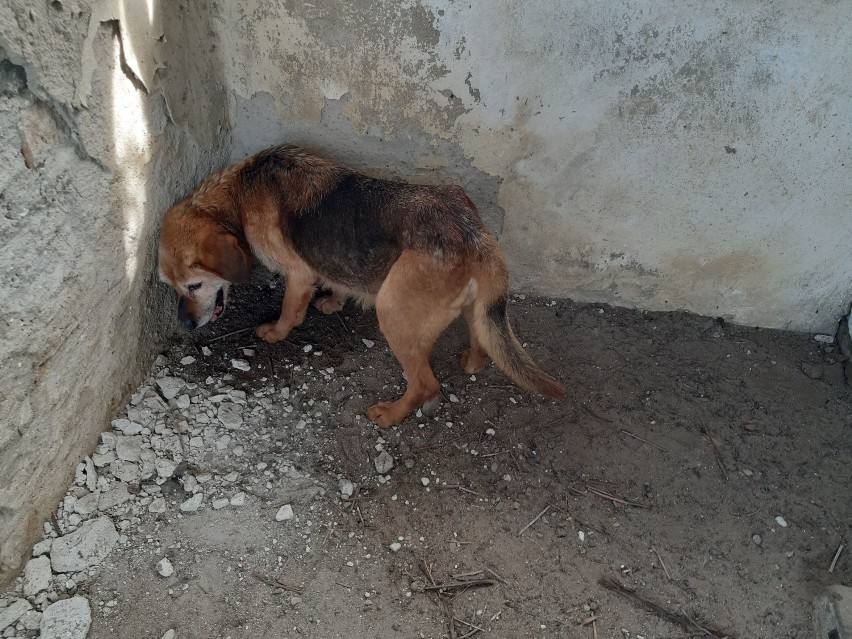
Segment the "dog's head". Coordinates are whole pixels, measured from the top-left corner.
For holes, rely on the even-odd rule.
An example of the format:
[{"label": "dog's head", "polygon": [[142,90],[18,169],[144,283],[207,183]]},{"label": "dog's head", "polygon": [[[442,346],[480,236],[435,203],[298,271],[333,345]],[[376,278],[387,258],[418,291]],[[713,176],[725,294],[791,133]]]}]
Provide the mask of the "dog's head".
[{"label": "dog's head", "polygon": [[181,202],[170,209],[165,216],[159,246],[159,275],[161,280],[174,288],[178,295],[178,318],[182,328],[193,329],[218,319],[227,307],[229,284],[247,281],[250,274],[251,256],[236,237],[208,213]]}]

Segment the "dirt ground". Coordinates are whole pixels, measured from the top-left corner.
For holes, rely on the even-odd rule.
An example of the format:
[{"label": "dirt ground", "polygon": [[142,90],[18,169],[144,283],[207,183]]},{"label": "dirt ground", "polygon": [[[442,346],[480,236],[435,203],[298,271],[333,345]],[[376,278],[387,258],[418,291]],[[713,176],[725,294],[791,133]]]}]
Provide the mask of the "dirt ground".
[{"label": "dirt ground", "polygon": [[[285,343],[266,345],[247,332],[227,334],[277,316],[282,284],[263,271],[236,292],[232,305],[217,324],[177,336],[157,370],[181,377],[202,403],[221,385],[246,392],[245,422],[224,446],[196,445],[188,471],[212,478],[199,511],[183,513],[176,507],[188,494],[178,481],[165,513],[135,512],[125,540],[78,590],[92,602],[92,638],[160,638],[172,628],[177,639],[302,637],[317,638],[560,637],[649,638],[678,637],[800,638],[812,635],[811,601],[827,584],[852,582],[851,553],[842,553],[830,575],[828,569],[839,545],[849,540],[852,523],[852,400],[833,347],[804,334],[732,326],[720,321],[681,313],[646,313],[601,305],[514,297],[509,310],[518,334],[541,365],[564,382],[569,396],[562,403],[541,399],[514,387],[493,365],[474,377],[462,373],[458,362],[467,334],[459,321],[442,337],[432,359],[444,400],[431,412],[384,432],[362,417],[370,403],[399,394],[403,375],[378,331],[374,313],[348,305],[341,314],[324,316],[313,310]],[[680,623],[653,613],[646,605],[602,585],[608,579],[673,613]],[[212,509],[209,500],[230,492],[246,492],[245,507]],[[380,477],[373,464],[382,449],[393,455],[394,468]],[[157,561],[167,555],[175,568],[172,577],[158,575]],[[291,504],[295,518],[278,522],[275,515],[283,504]],[[439,592],[429,586],[473,580],[472,584]],[[339,494],[348,479],[355,486],[352,499]],[[234,369],[231,358],[244,358],[251,370]]]}]

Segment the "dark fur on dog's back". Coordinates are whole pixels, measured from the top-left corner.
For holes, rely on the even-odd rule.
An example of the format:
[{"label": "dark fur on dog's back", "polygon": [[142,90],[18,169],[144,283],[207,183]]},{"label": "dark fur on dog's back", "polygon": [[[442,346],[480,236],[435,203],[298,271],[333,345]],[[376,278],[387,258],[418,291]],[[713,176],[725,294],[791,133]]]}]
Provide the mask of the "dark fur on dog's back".
[{"label": "dark fur on dog's back", "polygon": [[[282,145],[259,154],[241,168],[238,175],[251,190],[273,191],[281,203],[280,220],[297,253],[318,272],[331,280],[351,287],[375,292],[402,251],[408,249],[434,253],[451,260],[480,249],[487,231],[473,204],[459,186],[423,186],[374,178],[328,161],[307,166],[316,170],[305,170],[305,152],[296,147]],[[293,184],[306,185],[294,193]]]},{"label": "dark fur on dog's back", "polygon": [[459,186],[416,185],[372,177],[288,144],[271,148],[211,176],[166,214],[160,246],[160,277],[179,290],[181,322],[190,327],[216,320],[226,308],[229,285],[247,279],[250,253],[287,278],[281,317],[258,327],[257,336],[271,343],[280,340],[303,321],[315,287],[320,282],[332,289],[332,296],[315,300],[315,306],[326,314],[340,309],[347,296],[376,306],[380,328],[407,376],[407,391],[395,402],[381,402],[369,408],[368,416],[382,426],[398,423],[420,404],[438,395],[440,386],[427,362],[436,338],[461,313],[470,327],[471,347],[462,354],[462,367],[471,374],[483,369],[489,355],[506,374],[523,387],[555,398],[565,395],[561,386],[535,364],[515,337],[507,317],[508,269],[495,239],[483,223],[473,203]]}]

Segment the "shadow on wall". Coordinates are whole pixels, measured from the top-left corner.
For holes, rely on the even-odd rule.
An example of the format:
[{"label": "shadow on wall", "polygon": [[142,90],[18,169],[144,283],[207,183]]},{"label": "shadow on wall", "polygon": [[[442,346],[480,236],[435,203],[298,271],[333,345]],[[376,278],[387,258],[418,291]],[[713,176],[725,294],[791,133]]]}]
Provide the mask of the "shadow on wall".
[{"label": "shadow on wall", "polygon": [[[211,38],[211,10],[200,0],[181,3],[127,0],[101,0],[78,11],[56,2],[36,4],[15,0],[0,11],[0,58],[22,81],[1,87],[2,110],[15,116],[0,124],[0,159],[10,170],[0,178],[0,284],[5,302],[0,359],[11,364],[0,371],[0,411],[9,417],[0,427],[0,585],[15,576],[83,457],[95,448],[100,432],[147,370],[159,344],[175,323],[172,292],[157,283],[155,264],[157,235],[162,214],[203,176],[227,160],[229,148],[219,144],[228,127],[222,64]],[[16,139],[19,135],[26,152],[22,159]]]},{"label": "shadow on wall", "polygon": [[236,94],[232,160],[237,161],[273,144],[284,142],[300,145],[377,176],[424,183],[454,183],[463,186],[476,204],[488,227],[499,236],[503,229],[504,211],[499,204],[499,191],[503,178],[485,172],[475,167],[457,144],[450,140],[427,135],[384,137],[378,124],[359,133],[345,111],[352,98],[346,92],[337,99],[326,98],[319,120],[288,120],[280,114],[287,109],[286,102],[278,103],[269,93],[259,92],[247,100]]}]

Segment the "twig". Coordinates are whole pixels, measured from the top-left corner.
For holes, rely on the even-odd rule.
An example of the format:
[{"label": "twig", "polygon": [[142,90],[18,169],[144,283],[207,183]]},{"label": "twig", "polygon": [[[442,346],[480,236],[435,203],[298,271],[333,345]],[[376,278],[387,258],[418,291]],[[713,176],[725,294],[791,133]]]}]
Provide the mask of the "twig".
[{"label": "twig", "polygon": [[508,582],[492,569],[489,568],[485,571],[490,574],[498,581],[504,584],[508,585]]},{"label": "twig", "polygon": [[592,622],[593,638],[594,639],[598,639],[598,636],[596,626],[596,622],[593,618]]},{"label": "twig", "polygon": [[480,494],[474,491],[457,484],[440,484],[435,487],[439,489],[456,489],[463,492],[477,496],[481,496]]},{"label": "twig", "polygon": [[652,550],[656,555],[666,575],[669,580],[673,580],[672,579],[661,556],[655,547],[652,546]]},{"label": "twig", "polygon": [[595,615],[591,617],[582,622],[581,626],[582,625],[584,626],[594,622],[595,621],[600,618],[600,615]]},{"label": "twig", "polygon": [[600,497],[625,505],[642,508],[649,508],[649,506],[626,500],[612,495],[603,491],[591,487],[591,486],[585,485],[586,489],[590,492]]},{"label": "twig", "polygon": [[254,330],[254,326],[238,329],[213,338],[207,341],[207,345],[220,340],[225,339],[231,336],[243,333]]},{"label": "twig", "polygon": [[485,458],[490,457],[496,456],[502,454],[504,454],[511,451],[507,450],[501,450],[503,451],[499,451],[491,453],[482,454],[481,457]]},{"label": "twig", "polygon": [[833,571],[840,556],[844,548],[844,544],[840,544],[835,554],[830,566],[828,570],[829,573],[833,573]]},{"label": "twig", "polygon": [[458,618],[454,618],[454,621],[462,624],[477,631],[484,631],[483,627],[477,626],[475,625]]},{"label": "twig", "polygon": [[668,453],[669,451],[665,448],[636,435],[624,429],[620,429],[622,433],[640,441],[662,451]]},{"label": "twig", "polygon": [[520,536],[528,529],[534,524],[546,513],[551,509],[551,505],[547,505],[542,511],[518,532],[518,536]]},{"label": "twig", "polygon": [[598,583],[603,587],[617,593],[666,620],[679,626],[688,631],[696,629],[716,639],[736,639],[735,635],[707,626],[700,626],[686,615],[673,612],[627,588],[613,578],[601,578]]},{"label": "twig", "polygon": [[590,407],[585,404],[582,404],[581,407],[594,417],[602,421],[609,423],[613,423],[613,420],[606,417],[600,414]]},{"label": "twig", "polygon": [[434,584],[423,588],[427,591],[445,591],[478,587],[488,587],[496,585],[497,581],[490,579],[479,579],[477,580],[471,580],[454,583],[440,584]]}]

